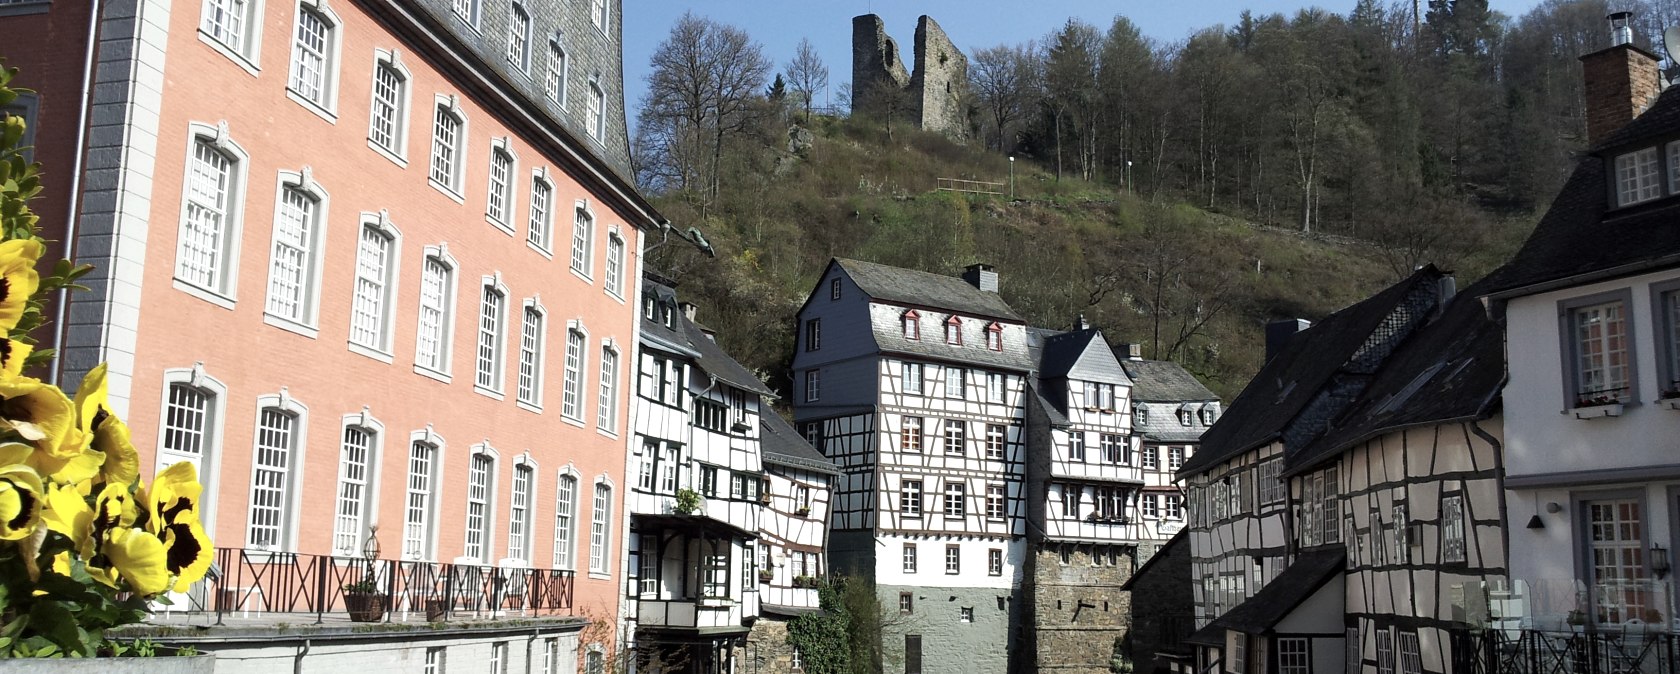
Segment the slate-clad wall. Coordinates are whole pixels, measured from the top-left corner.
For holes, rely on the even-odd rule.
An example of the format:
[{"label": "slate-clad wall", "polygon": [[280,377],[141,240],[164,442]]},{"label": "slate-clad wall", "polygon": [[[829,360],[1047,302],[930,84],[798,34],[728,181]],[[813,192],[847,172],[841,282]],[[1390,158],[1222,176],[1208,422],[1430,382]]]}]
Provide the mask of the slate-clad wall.
[{"label": "slate-clad wall", "polygon": [[[905,672],[905,635],[920,635],[922,646],[921,672],[925,674],[1000,674],[1022,670],[1009,667],[1014,605],[1008,598],[1012,590],[1004,589],[879,585],[876,591],[887,618],[883,624],[882,646],[883,672]],[[897,613],[901,591],[914,595],[914,612],[907,614]],[[962,607],[973,608],[973,623],[960,622]]]}]

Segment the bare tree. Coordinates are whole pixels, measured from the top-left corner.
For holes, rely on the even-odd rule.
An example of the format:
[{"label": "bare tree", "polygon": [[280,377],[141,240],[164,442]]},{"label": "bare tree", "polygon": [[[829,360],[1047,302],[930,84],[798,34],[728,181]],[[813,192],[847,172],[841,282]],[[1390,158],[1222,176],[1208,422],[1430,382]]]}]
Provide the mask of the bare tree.
[{"label": "bare tree", "polygon": [[815,94],[828,86],[829,70],[819,57],[810,41],[802,38],[796,49],[795,57],[786,65],[787,78],[792,89],[803,97],[806,124],[809,124]]}]

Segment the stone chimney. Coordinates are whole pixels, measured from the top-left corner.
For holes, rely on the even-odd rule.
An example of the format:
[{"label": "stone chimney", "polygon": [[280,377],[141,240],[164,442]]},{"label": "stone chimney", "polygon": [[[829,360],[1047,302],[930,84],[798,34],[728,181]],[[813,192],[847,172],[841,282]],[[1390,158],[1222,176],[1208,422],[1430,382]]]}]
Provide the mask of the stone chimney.
[{"label": "stone chimney", "polygon": [[1659,57],[1632,44],[1631,12],[1616,12],[1608,16],[1612,34],[1612,47],[1581,57],[1585,94],[1588,147],[1596,146],[1617,129],[1629,122],[1645,110],[1661,92],[1659,64]]},{"label": "stone chimney", "polygon": [[697,313],[697,305],[686,301],[684,302],[680,302],[678,306],[684,317],[688,320],[692,322],[694,321]]},{"label": "stone chimney", "polygon": [[1276,355],[1292,336],[1311,327],[1311,322],[1303,319],[1284,319],[1268,322],[1265,329],[1265,357],[1268,362]]},{"label": "stone chimney", "polygon": [[1086,330],[1090,328],[1090,324],[1086,317],[1083,313],[1078,313],[1074,322],[1074,330]]},{"label": "stone chimney", "polygon": [[993,266],[988,264],[980,263],[966,267],[962,278],[966,281],[980,290],[994,293],[998,292],[998,275]]},{"label": "stone chimney", "polygon": [[1125,343],[1118,345],[1118,350],[1124,359],[1128,360],[1137,361],[1142,360],[1141,349],[1141,343]]}]

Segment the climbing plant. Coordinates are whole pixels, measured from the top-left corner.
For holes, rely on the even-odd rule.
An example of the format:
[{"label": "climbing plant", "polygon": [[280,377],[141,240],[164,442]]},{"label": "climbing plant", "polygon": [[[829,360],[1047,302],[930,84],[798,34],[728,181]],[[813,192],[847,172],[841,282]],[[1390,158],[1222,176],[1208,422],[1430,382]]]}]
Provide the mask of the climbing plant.
[{"label": "climbing plant", "polygon": [[819,604],[821,612],[797,616],[788,622],[788,642],[802,652],[804,671],[810,674],[845,674],[851,670],[851,645],[849,635],[852,627],[850,612],[843,596],[847,582],[843,577],[819,585]]}]

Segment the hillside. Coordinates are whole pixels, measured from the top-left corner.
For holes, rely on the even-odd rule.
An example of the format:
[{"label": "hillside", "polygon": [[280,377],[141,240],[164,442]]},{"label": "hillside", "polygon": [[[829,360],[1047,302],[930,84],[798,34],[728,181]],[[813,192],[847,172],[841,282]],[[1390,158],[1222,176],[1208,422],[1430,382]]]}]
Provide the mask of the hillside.
[{"label": "hillside", "polygon": [[848,257],[951,275],[978,261],[997,266],[1004,298],[1035,325],[1066,328],[1082,313],[1114,342],[1142,342],[1144,355],[1179,361],[1227,399],[1238,391],[1262,364],[1264,322],[1289,317],[1317,319],[1401,277],[1418,263],[1431,261],[1458,272],[1461,285],[1485,273],[1520,240],[1522,224],[1512,222],[1501,236],[1459,246],[1460,254],[1423,252],[1444,248],[1397,240],[1384,245],[1263,226],[1167,200],[1153,200],[1052,174],[1026,161],[1014,162],[1016,198],[936,191],[942,177],[1009,183],[1008,158],[928,134],[853,120],[818,117],[809,144],[797,155],[779,148],[729,153],[721,172],[732,177],[707,209],[690,193],[670,190],[656,201],[679,231],[696,226],[715,249],[715,259],[675,239],[651,253],[647,266],[678,281],[680,295],[700,306],[699,321],[717,331],[718,341],[780,391],[788,391],[795,314],[830,257]]}]

